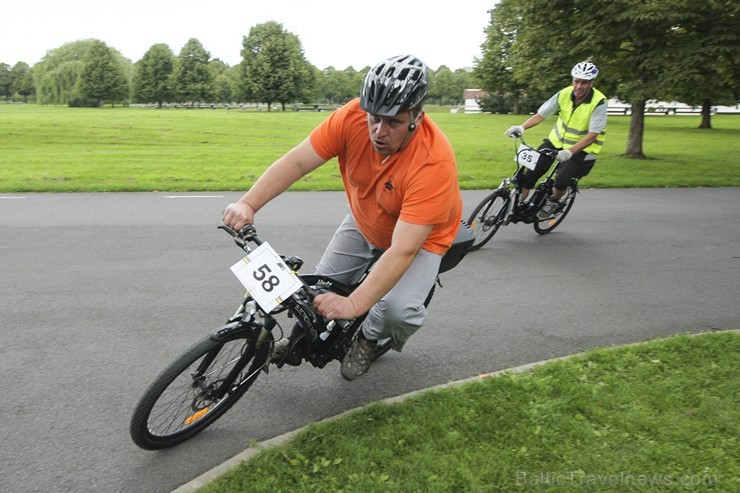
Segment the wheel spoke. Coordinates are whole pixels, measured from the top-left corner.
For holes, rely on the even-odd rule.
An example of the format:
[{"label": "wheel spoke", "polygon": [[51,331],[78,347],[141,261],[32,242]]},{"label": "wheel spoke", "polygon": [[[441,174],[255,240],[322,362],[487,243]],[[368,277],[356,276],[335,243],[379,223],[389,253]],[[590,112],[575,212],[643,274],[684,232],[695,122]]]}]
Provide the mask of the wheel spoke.
[{"label": "wheel spoke", "polygon": [[[133,415],[131,425],[131,436],[139,446],[149,449],[165,448],[180,442],[199,432],[217,419],[247,390],[267,363],[267,346],[254,350],[256,341],[242,336],[221,343],[208,338],[193,346],[160,375],[143,397]],[[240,365],[237,374],[233,374],[236,365]],[[263,343],[271,344],[271,338]]]},{"label": "wheel spoke", "polygon": [[475,239],[473,244],[470,250],[475,250],[483,246],[496,232],[503,222],[508,206],[508,198],[503,191],[497,190],[486,198],[478,205],[469,218],[468,223]]},{"label": "wheel spoke", "polygon": [[552,217],[539,221],[534,221],[534,229],[540,234],[545,234],[550,232],[556,228],[564,219],[572,207],[576,197],[576,190],[571,186],[569,185],[564,196],[561,200],[559,205]]}]

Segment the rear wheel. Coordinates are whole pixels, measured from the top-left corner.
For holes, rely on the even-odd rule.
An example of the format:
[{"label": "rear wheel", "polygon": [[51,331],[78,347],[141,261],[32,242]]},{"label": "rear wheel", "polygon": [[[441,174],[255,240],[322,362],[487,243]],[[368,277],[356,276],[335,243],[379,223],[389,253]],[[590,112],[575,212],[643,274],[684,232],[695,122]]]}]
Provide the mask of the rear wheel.
[{"label": "rear wheel", "polygon": [[[159,375],[146,391],[137,405],[130,422],[130,433],[133,440],[141,448],[153,450],[171,447],[192,437],[209,426],[225,413],[250,387],[267,364],[267,360],[273,341],[270,332],[263,330],[259,337],[244,329],[220,341],[209,337],[200,341],[187,350]],[[231,373],[236,368],[242,368],[235,377]]]},{"label": "rear wheel", "polygon": [[560,201],[560,205],[555,212],[550,218],[543,220],[536,220],[534,223],[534,228],[537,233],[542,234],[547,234],[556,228],[564,219],[572,207],[576,197],[577,192],[577,188],[575,184],[571,184],[566,190],[565,194]]},{"label": "rear wheel", "polygon": [[471,251],[479,249],[489,241],[497,231],[504,221],[510,199],[510,195],[504,190],[496,190],[482,201],[474,210],[467,222],[472,232],[475,239],[469,250]]}]

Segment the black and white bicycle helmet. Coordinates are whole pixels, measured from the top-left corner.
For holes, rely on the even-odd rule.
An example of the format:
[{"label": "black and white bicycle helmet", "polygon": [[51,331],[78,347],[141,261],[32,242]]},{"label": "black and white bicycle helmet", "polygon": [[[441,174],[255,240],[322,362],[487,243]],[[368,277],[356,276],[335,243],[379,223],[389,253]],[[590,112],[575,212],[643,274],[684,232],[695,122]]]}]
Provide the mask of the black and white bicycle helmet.
[{"label": "black and white bicycle helmet", "polygon": [[592,63],[588,61],[584,61],[575,65],[572,69],[571,73],[572,77],[584,80],[592,80],[596,78],[598,74],[598,68]]},{"label": "black and white bicycle helmet", "polygon": [[360,97],[360,104],[361,108],[371,114],[383,116],[395,116],[403,110],[412,110],[420,107],[428,92],[428,68],[422,61],[411,55],[400,55],[388,59],[381,62],[368,72],[364,81]]}]

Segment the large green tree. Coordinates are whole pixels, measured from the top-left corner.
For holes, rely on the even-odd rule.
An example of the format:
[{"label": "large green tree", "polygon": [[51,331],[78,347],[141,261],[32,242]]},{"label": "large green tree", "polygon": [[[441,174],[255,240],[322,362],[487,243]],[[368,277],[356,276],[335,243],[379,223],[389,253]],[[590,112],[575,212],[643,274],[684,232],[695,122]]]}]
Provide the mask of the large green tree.
[{"label": "large green tree", "polygon": [[330,66],[322,71],[318,71],[316,77],[317,99],[332,104],[343,104],[359,96],[364,77],[364,73],[356,71],[353,67],[349,67],[343,70],[338,70]]},{"label": "large green tree", "polygon": [[191,38],[185,44],[177,57],[173,73],[173,87],[175,95],[180,101],[192,103],[207,101],[213,97],[213,75],[209,68],[210,53],[206,51],[200,41],[195,38]]},{"label": "large green tree", "polygon": [[711,108],[713,104],[735,105],[740,99],[740,3],[732,0],[705,0],[692,4],[682,24],[672,31],[666,56],[671,61],[662,78],[669,96],[684,103],[702,107],[702,114],[699,128],[711,128]]},{"label": "large green tree", "polygon": [[96,101],[98,107],[102,107],[105,101],[112,103],[128,100],[129,95],[129,89],[127,75],[116,59],[116,54],[102,41],[94,40],[91,46],[81,74],[80,94],[83,98]]},{"label": "large green tree", "polygon": [[11,67],[6,63],[0,63],[0,97],[8,98],[12,94],[10,91],[10,77]]},{"label": "large green tree", "polygon": [[[31,70],[38,101],[43,104],[66,104],[73,100],[78,100],[83,97],[81,92],[82,74],[93,46],[101,42],[94,39],[88,39],[67,43],[57,48],[48,51],[41,61],[35,64]],[[108,47],[127,80],[130,76],[131,63],[116,50]]]},{"label": "large green tree", "polygon": [[94,40],[88,39],[67,43],[57,48],[49,50],[40,62],[36,63],[33,68],[34,83],[37,94],[37,101],[43,104],[67,104],[72,98],[79,97],[79,87],[81,75],[87,55]]},{"label": "large green tree", "polygon": [[283,111],[287,103],[301,101],[305,102],[311,93],[315,83],[315,70],[305,58],[299,37],[286,31],[281,23],[270,21],[251,28],[248,36],[243,37],[242,60],[241,64],[242,74],[242,93],[247,100],[266,103],[269,111],[274,103],[281,103]]},{"label": "large green tree", "polygon": [[28,97],[34,95],[34,88],[31,70],[28,64],[22,61],[16,63],[11,69],[8,79],[10,92],[11,96],[21,96],[24,102],[28,102]]},{"label": "large green tree", "polygon": [[220,103],[228,103],[235,101],[235,97],[237,93],[238,75],[238,67],[231,67],[226,63],[218,59],[214,59],[209,64],[209,68],[212,74],[212,85],[213,101]]},{"label": "large green tree", "polygon": [[531,104],[522,104],[529,96],[529,100],[542,96],[545,90],[527,79],[516,79],[512,58],[513,54],[513,47],[517,38],[517,33],[522,23],[520,15],[519,3],[508,0],[502,0],[490,11],[490,23],[485,30],[486,39],[482,46],[482,56],[474,68],[474,74],[483,89],[489,93],[488,104],[494,108],[496,112],[527,113],[531,110]]},{"label": "large green tree", "polygon": [[175,62],[174,54],[167,44],[155,44],[150,47],[144,55],[135,65],[135,73],[133,83],[134,100],[143,103],[157,103],[160,108],[163,106],[164,102],[172,99],[171,79]]},{"label": "large green tree", "polygon": [[461,96],[457,94],[457,89],[455,83],[455,75],[447,66],[442,65],[435,71],[430,71],[430,83],[428,101],[441,105],[458,104]]},{"label": "large green tree", "polygon": [[[643,158],[644,113],[645,102],[650,99],[664,99],[676,92],[674,84],[666,82],[667,76],[678,63],[675,59],[682,52],[678,38],[681,33],[696,31],[698,17],[711,22],[713,16],[708,9],[700,9],[693,0],[613,0],[609,2],[590,2],[583,0],[502,0],[497,8],[505,9],[506,32],[514,35],[508,54],[508,64],[513,69],[513,81],[526,84],[529,89],[555,91],[569,82],[569,69],[573,64],[586,59],[594,61],[602,71],[597,86],[608,95],[629,102],[633,108],[625,153],[627,157]],[[696,58],[696,70],[707,71],[710,65],[709,60]],[[501,53],[492,51],[495,57],[501,58]],[[491,67],[503,66],[492,62]]]}]

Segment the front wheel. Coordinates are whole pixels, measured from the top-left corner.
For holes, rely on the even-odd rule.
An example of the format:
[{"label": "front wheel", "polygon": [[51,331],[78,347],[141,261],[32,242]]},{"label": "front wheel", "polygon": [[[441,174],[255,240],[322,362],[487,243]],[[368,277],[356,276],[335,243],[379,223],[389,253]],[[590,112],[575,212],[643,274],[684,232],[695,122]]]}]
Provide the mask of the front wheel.
[{"label": "front wheel", "polygon": [[504,222],[510,199],[510,194],[503,190],[496,190],[481,202],[476,207],[470,216],[467,222],[474,236],[474,241],[468,251],[473,251],[479,249],[490,240]]},{"label": "front wheel", "polygon": [[536,220],[534,223],[534,228],[537,233],[542,234],[547,234],[556,228],[564,219],[572,207],[576,197],[577,192],[577,188],[575,184],[571,184],[567,189],[564,196],[560,201],[560,204],[552,216],[544,220]]},{"label": "front wheel", "polygon": [[163,449],[180,443],[192,437],[209,426],[225,413],[249,388],[266,365],[272,344],[272,335],[263,329],[259,336],[250,331],[238,331],[222,340],[216,340],[209,336],[188,349],[160,374],[145,392],[136,407],[130,423],[130,433],[133,440],[140,447],[149,450]]}]

